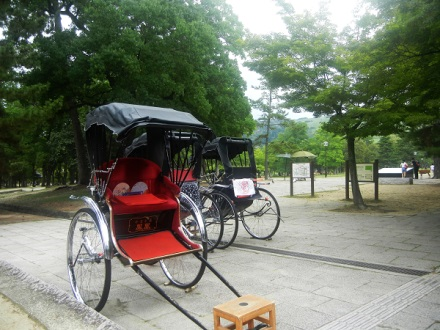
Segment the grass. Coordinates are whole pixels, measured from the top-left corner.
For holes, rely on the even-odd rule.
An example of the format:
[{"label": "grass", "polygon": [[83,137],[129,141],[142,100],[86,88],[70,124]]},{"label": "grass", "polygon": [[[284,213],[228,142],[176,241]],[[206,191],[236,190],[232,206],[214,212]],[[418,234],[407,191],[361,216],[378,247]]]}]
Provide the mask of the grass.
[{"label": "grass", "polygon": [[40,209],[47,209],[55,211],[75,211],[80,207],[82,202],[69,199],[71,195],[81,196],[85,195],[90,196],[90,193],[86,186],[77,185],[73,186],[52,187],[44,189],[37,189],[33,191],[23,190],[25,191],[16,191],[9,193],[4,193],[0,195],[0,204],[6,204],[12,206]]}]

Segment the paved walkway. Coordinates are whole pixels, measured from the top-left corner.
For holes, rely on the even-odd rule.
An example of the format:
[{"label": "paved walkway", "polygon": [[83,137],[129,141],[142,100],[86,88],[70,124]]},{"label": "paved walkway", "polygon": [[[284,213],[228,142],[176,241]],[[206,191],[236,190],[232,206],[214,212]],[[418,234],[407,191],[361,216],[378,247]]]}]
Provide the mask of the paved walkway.
[{"label": "paved walkway", "polygon": [[[278,329],[440,329],[440,208],[435,212],[407,216],[354,214],[329,211],[339,205],[341,201],[325,201],[318,198],[289,198],[290,188],[288,182],[281,179],[266,187],[277,196],[281,209],[283,221],[274,239],[267,241],[251,239],[241,226],[235,245],[225,250],[217,250],[209,255],[209,261],[240,293],[260,295],[276,302]],[[69,223],[66,219],[41,218],[37,221],[2,225],[0,233],[0,299],[0,311],[4,308],[8,299],[21,308],[43,329],[68,329],[66,320],[78,322],[71,328],[180,329],[197,329],[196,325],[164,300],[129,268],[124,268],[115,258],[112,262],[112,286],[108,302],[100,315],[73,301],[66,270],[66,239]],[[182,306],[186,308],[210,330],[213,324],[212,307],[235,297],[208,269],[196,289],[187,293],[168,286],[163,288]],[[343,189],[343,179],[328,178],[316,179],[315,190]],[[141,267],[158,283],[165,283],[165,277],[158,265]],[[310,193],[310,181],[295,182],[294,193]],[[440,181],[426,179],[415,184],[440,183]],[[46,296],[44,301],[39,300],[38,295]],[[0,325],[5,314],[1,312]]]}]

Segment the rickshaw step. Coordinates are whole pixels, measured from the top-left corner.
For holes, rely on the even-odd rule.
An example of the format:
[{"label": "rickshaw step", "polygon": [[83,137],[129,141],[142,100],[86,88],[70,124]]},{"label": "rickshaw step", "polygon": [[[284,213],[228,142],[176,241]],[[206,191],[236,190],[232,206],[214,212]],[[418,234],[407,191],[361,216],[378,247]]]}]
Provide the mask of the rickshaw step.
[{"label": "rickshaw step", "polygon": [[[214,330],[222,330],[243,329],[243,325],[247,325],[247,329],[262,329],[262,327],[268,330],[276,330],[275,302],[253,295],[244,295],[246,296],[239,297],[220,305],[215,306],[213,310],[214,322]],[[225,326],[221,326],[221,318],[234,323]],[[263,322],[255,326],[255,321]]]}]

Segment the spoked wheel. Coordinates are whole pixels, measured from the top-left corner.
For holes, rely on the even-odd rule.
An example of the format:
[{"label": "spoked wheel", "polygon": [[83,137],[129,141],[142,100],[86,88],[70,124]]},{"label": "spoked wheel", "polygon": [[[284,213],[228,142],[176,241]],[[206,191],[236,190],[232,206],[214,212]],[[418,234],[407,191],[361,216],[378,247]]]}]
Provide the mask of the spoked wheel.
[{"label": "spoked wheel", "polygon": [[274,235],[278,229],[281,219],[279,206],[274,196],[268,191],[262,188],[257,188],[261,197],[252,201],[252,205],[240,212],[240,216],[246,231],[253,237],[259,239],[268,239]]},{"label": "spoked wheel", "polygon": [[238,215],[236,211],[235,207],[232,201],[225,193],[216,190],[212,190],[210,194],[214,200],[220,208],[224,226],[222,236],[217,248],[224,249],[230,246],[234,241],[237,235],[238,229]]},{"label": "spoked wheel", "polygon": [[201,211],[203,220],[205,226],[207,238],[207,247],[209,252],[215,249],[219,244],[223,234],[224,226],[223,219],[219,207],[211,195],[207,192],[201,190],[202,207]]},{"label": "spoked wheel", "polygon": [[68,274],[72,290],[76,299],[81,302],[99,311],[103,308],[108,298],[111,282],[111,260],[104,258],[105,253],[103,239],[98,228],[98,223],[95,215],[91,209],[85,208],[78,211],[73,218],[68,232],[67,253]]},{"label": "spoked wheel", "polygon": [[[191,253],[179,256],[163,259],[159,262],[163,271],[172,284],[183,289],[190,288],[199,282],[203,275],[206,267],[206,265],[193,254]],[[181,196],[180,200],[182,229],[187,237],[194,242],[202,245],[204,251],[195,253],[201,253],[204,259],[207,260],[207,241],[206,234],[201,214],[197,206],[188,196],[181,192]]]}]

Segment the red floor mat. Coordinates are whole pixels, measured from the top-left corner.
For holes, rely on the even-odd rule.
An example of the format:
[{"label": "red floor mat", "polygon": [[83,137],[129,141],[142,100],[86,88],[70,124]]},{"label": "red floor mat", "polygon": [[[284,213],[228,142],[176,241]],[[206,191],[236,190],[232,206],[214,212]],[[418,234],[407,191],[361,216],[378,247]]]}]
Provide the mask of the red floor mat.
[{"label": "red floor mat", "polygon": [[126,254],[128,256],[135,262],[142,260],[153,259],[182,253],[189,250],[177,240],[170,231],[163,231],[151,234],[134,238],[124,239],[118,240],[118,244]]}]

